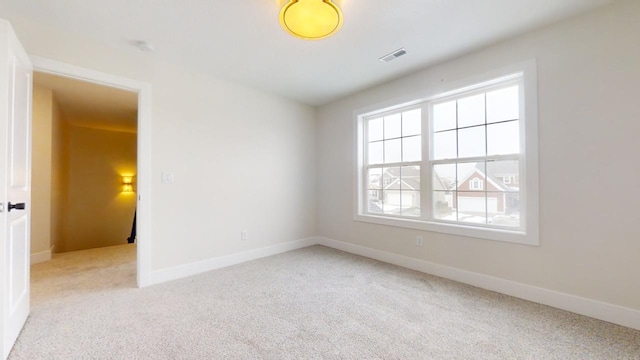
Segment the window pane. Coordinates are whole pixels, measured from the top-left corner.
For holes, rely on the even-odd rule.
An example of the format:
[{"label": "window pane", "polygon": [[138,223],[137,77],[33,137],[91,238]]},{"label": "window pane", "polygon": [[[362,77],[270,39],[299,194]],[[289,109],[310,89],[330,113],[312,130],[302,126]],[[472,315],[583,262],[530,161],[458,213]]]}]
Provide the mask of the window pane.
[{"label": "window pane", "polygon": [[519,160],[501,160],[499,161],[487,161],[487,174],[496,184],[500,188],[494,190],[505,191],[517,191],[519,188],[519,182],[520,178],[519,173]]},{"label": "window pane", "polygon": [[376,168],[372,169],[368,169],[368,183],[367,188],[370,189],[380,189],[382,185],[382,169],[380,168]]},{"label": "window pane", "polygon": [[488,143],[487,150],[489,155],[516,154],[520,153],[519,148],[520,144],[519,139],[519,121],[511,121],[502,123],[487,125],[487,139]]},{"label": "window pane", "polygon": [[401,211],[401,192],[398,190],[384,190],[383,193],[384,200],[383,211],[386,214],[392,214],[399,215]]},{"label": "window pane", "polygon": [[518,86],[513,86],[508,88],[498,90],[487,93],[487,123],[519,119],[519,99]]},{"label": "window pane", "polygon": [[367,201],[367,208],[370,213],[382,213],[382,177],[383,169],[379,168],[372,169],[368,169],[368,178]]},{"label": "window pane", "polygon": [[371,213],[382,213],[382,190],[368,190],[368,211]]},{"label": "window pane", "polygon": [[379,164],[383,163],[383,141],[379,141],[381,142],[369,143],[368,148],[368,164],[370,165],[375,164]]},{"label": "window pane", "polygon": [[484,162],[473,162],[469,163],[458,163],[457,168],[458,180],[457,178],[458,185],[457,189],[461,191],[486,191],[486,185],[485,166]]},{"label": "window pane", "polygon": [[368,121],[368,142],[382,140],[383,138],[383,121],[382,117],[377,119],[373,119]]},{"label": "window pane", "polygon": [[512,192],[487,192],[488,210],[488,223],[494,225],[513,227],[520,227],[520,217],[519,194]]},{"label": "window pane", "polygon": [[420,191],[401,191],[401,214],[405,216],[410,216],[419,217],[421,212],[420,209]]},{"label": "window pane", "polygon": [[383,189],[400,189],[400,185],[401,167],[392,167],[390,168],[384,168],[383,175]]},{"label": "window pane", "polygon": [[444,130],[456,129],[456,101],[450,101],[450,102],[438,104],[433,106],[433,131],[436,132]]},{"label": "window pane", "polygon": [[481,94],[469,97],[458,100],[458,128],[476,125],[485,124],[485,103],[484,94]]},{"label": "window pane", "polygon": [[376,193],[376,195],[375,198],[370,196],[368,202],[368,208],[370,213],[379,214],[383,213],[382,212],[382,201],[377,198],[379,197],[377,193],[382,193],[382,190],[370,190],[370,192],[372,192]]},{"label": "window pane", "polygon": [[421,136],[412,136],[402,139],[403,147],[402,152],[403,150],[403,162],[417,161],[421,160],[422,147],[421,146]]},{"label": "window pane", "polygon": [[457,221],[457,212],[454,206],[454,202],[455,192],[445,191],[435,191],[432,193],[433,211],[433,216],[435,219],[453,221]]},{"label": "window pane", "polygon": [[485,126],[479,126],[465,129],[458,130],[458,157],[462,158],[467,157],[486,156],[485,135]]},{"label": "window pane", "polygon": [[456,158],[457,154],[456,130],[442,132],[433,134],[434,139],[433,150],[433,160],[446,159],[452,159]]},{"label": "window pane", "polygon": [[419,191],[421,187],[420,170],[420,166],[403,166],[401,169],[401,179],[402,177],[401,188],[403,190],[414,190]]},{"label": "window pane", "polygon": [[457,201],[458,221],[465,222],[486,224],[486,208],[487,204],[486,199],[486,194],[483,192],[458,192]]},{"label": "window pane", "polygon": [[418,109],[413,110],[402,113],[402,136],[408,136],[421,134],[421,111],[422,110]]},{"label": "window pane", "polygon": [[401,114],[392,114],[394,115],[384,116],[384,138],[387,139],[393,138],[397,138],[401,136]]},{"label": "window pane", "polygon": [[391,140],[384,141],[385,145],[384,150],[384,163],[394,163],[401,162],[401,153],[402,155],[401,146],[402,142],[401,139],[397,139]]},{"label": "window pane", "polygon": [[438,165],[434,165],[432,175],[433,178],[432,183],[432,190],[451,190],[455,188],[456,184],[456,164],[440,164]]}]

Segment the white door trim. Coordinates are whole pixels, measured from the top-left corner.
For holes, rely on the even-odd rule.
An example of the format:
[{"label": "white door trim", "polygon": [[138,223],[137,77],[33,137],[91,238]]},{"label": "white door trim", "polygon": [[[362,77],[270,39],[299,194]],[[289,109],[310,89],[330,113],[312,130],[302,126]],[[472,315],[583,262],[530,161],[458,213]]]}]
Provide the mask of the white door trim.
[{"label": "white door trim", "polygon": [[135,92],[138,94],[138,124],[137,139],[138,143],[137,160],[137,249],[137,281],[138,287],[150,286],[151,260],[151,249],[150,245],[151,231],[151,207],[152,195],[151,158],[152,88],[150,84],[127,78],[37,56],[30,55],[34,70],[37,71],[80,80]]}]

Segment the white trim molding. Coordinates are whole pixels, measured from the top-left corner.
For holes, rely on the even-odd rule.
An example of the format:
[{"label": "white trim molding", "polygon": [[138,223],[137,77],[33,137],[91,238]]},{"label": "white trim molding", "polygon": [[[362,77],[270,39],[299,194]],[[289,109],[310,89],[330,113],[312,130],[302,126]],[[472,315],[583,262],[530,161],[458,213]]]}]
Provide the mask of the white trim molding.
[{"label": "white trim molding", "polygon": [[[353,125],[354,139],[353,160],[353,220],[362,222],[464,236],[474,238],[507,242],[539,247],[538,121],[537,106],[537,67],[535,58],[464,79],[457,80],[438,88],[424,88],[422,94],[412,94],[391,105],[387,102],[353,111]],[[484,162],[499,160],[518,161],[520,181],[519,190],[519,219],[518,224],[504,225],[489,222],[477,223],[438,218],[434,212],[434,195],[436,190],[432,183],[434,165],[454,165],[460,162]],[[473,95],[487,93],[515,85],[518,89],[518,118],[505,120],[512,124],[518,124],[519,138],[519,151],[514,153],[512,148],[507,154],[493,154],[459,157],[457,153],[441,159],[434,156],[434,137],[436,132],[434,128],[433,107],[441,102],[451,102]],[[367,173],[371,170],[402,166],[420,166],[421,189],[420,213],[410,215],[371,211],[367,196],[369,190]],[[386,139],[375,138],[369,143],[367,127],[371,120],[375,121],[390,114],[398,115],[421,108],[421,134],[410,134],[414,137],[420,136],[422,153],[421,160],[407,161],[400,159],[368,162],[368,147],[372,145],[406,138],[402,136]],[[486,128],[493,124],[477,124]],[[447,189],[459,193],[461,189]],[[462,130],[456,126],[452,131]]]},{"label": "white trim molding", "polygon": [[245,251],[151,272],[148,285],[153,285],[194,275],[310,246],[319,245],[358,255],[466,284],[560,309],[635,329],[640,330],[640,310],[633,309],[556,291],[525,284],[418,259],[396,254],[324,237],[317,236]]},{"label": "white trim molding", "polygon": [[556,291],[529,285],[469,271],[383,251],[323,237],[317,237],[316,244],[321,245],[403,267],[485,289],[575,313],[635,329],[640,330],[640,310],[633,309]]},{"label": "white trim molding", "polygon": [[269,246],[221,256],[209,259],[151,272],[148,285],[153,285],[194,275],[262,258],[306,247],[317,244],[317,238],[311,237]]},{"label": "white trim molding", "polygon": [[53,246],[51,249],[44,251],[36,253],[31,254],[30,257],[30,264],[33,265],[39,263],[48,261],[52,259],[52,252]]},{"label": "white trim molding", "polygon": [[136,176],[137,180],[137,234],[136,238],[137,248],[137,285],[141,287],[149,285],[149,277],[151,266],[151,231],[152,225],[151,210],[152,206],[151,155],[152,101],[152,88],[150,84],[136,80],[46,58],[30,55],[31,60],[35,71],[66,77],[134,92],[138,94],[138,120],[137,143],[138,154],[137,161],[138,167]]}]

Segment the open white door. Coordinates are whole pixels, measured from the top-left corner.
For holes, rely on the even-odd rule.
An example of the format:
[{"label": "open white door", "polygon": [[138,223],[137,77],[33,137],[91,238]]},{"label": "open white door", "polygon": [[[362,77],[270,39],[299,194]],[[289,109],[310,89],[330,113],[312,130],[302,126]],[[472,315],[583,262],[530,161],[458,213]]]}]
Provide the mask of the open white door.
[{"label": "open white door", "polygon": [[6,359],[22,328],[29,314],[30,263],[31,147],[31,108],[32,66],[25,52],[8,22],[0,19],[0,242],[0,276],[2,296],[2,318],[0,338],[2,342],[2,357]]}]

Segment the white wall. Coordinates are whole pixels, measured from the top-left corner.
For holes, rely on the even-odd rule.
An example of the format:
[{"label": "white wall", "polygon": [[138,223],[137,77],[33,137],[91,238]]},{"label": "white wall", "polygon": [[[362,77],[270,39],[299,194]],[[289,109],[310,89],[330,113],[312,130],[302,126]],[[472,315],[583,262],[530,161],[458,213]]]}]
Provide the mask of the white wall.
[{"label": "white wall", "polygon": [[[638,191],[640,142],[640,108],[637,104],[640,80],[640,2],[626,1],[441,64],[321,107],[318,113],[318,194],[319,232],[322,236],[483,274],[640,310],[640,273],[638,266],[640,247],[640,192]],[[541,245],[536,247],[369,224],[353,221],[352,183],[354,160],[354,110],[394,100],[410,100],[412,96],[437,92],[441,85],[532,58],[537,59],[539,100],[540,216]],[[414,246],[416,234],[425,236],[425,245],[421,248]]]},{"label": "white wall", "polygon": [[[164,269],[237,252],[309,237],[316,234],[315,133],[315,109],[292,101],[159,62],[152,54],[143,53],[133,47],[127,50],[117,49],[108,44],[90,42],[78,35],[63,33],[17,18],[9,18],[28,53],[150,83],[152,87],[152,168],[153,172],[150,245],[152,270]],[[162,171],[175,173],[175,184],[160,184],[160,175]],[[240,241],[240,229],[249,231],[249,241]]]}]

